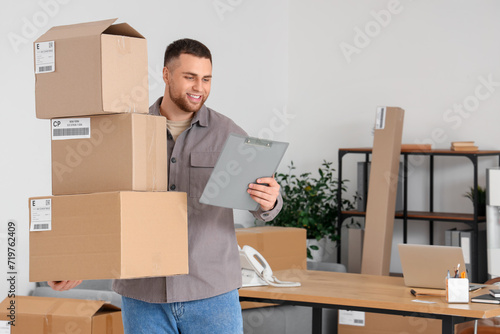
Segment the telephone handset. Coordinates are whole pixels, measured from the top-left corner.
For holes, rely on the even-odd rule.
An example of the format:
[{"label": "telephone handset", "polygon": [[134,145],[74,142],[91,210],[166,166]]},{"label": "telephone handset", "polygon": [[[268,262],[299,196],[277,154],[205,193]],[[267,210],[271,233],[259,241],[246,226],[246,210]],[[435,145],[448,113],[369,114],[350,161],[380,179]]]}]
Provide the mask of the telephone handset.
[{"label": "telephone handset", "polygon": [[241,249],[238,245],[240,253],[240,259],[242,271],[243,287],[253,286],[270,285],[280,287],[295,287],[300,286],[300,282],[292,282],[280,281],[274,276],[271,268],[263,256],[256,250],[250,246],[246,245]]}]

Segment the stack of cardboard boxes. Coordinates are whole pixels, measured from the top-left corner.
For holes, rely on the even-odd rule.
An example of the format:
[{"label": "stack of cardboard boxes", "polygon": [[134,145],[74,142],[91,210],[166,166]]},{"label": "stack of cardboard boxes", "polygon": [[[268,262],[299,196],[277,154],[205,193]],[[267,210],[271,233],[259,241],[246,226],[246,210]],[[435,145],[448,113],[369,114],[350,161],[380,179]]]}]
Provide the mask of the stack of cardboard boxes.
[{"label": "stack of cardboard boxes", "polygon": [[[114,24],[115,19],[52,28],[34,42],[36,113],[37,118],[50,119],[52,136],[52,196],[30,198],[30,282],[46,281],[133,278],[188,274],[187,193],[168,192],[167,167],[166,121],[164,117],[148,115],[148,91],[147,46],[145,38],[126,23]],[[5,298],[1,305],[8,306],[0,315],[0,320],[10,321],[13,333],[42,332],[57,332],[69,329],[84,333],[123,333],[119,309],[101,302],[39,297]]]},{"label": "stack of cardboard boxes", "polygon": [[36,117],[51,120],[52,140],[52,196],[30,198],[30,281],[130,278],[174,275],[188,273],[187,246],[187,198],[185,193],[167,191],[166,121],[164,117],[148,115],[147,43],[144,37],[126,23],[114,24],[115,19],[52,28],[35,42]]}]

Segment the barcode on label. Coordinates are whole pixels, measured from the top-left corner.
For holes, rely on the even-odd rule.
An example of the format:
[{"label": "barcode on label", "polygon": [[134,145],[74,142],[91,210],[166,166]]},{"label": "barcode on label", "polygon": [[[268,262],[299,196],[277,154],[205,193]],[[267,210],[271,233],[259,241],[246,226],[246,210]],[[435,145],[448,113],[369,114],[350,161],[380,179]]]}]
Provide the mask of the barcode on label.
[{"label": "barcode on label", "polygon": [[360,319],[354,319],[354,323],[357,324],[364,324],[364,320]]},{"label": "barcode on label", "polygon": [[90,132],[90,128],[56,128],[58,129],[53,129],[53,135],[54,137],[61,136],[88,136]]},{"label": "barcode on label", "polygon": [[40,66],[38,69],[38,73],[51,72],[53,71],[53,67],[51,66]]},{"label": "barcode on label", "polygon": [[32,229],[33,230],[48,230],[49,228],[49,224],[45,223],[43,224],[33,224]]}]

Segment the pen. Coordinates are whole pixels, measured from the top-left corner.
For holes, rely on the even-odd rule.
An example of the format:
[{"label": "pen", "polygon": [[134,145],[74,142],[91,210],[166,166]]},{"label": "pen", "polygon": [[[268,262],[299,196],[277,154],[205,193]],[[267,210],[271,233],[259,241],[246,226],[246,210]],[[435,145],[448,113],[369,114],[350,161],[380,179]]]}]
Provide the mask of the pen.
[{"label": "pen", "polygon": [[424,295],[431,296],[441,296],[439,297],[445,296],[445,291],[443,290],[425,289],[418,289],[418,291],[414,289],[411,289],[410,292],[413,296],[420,296]]}]

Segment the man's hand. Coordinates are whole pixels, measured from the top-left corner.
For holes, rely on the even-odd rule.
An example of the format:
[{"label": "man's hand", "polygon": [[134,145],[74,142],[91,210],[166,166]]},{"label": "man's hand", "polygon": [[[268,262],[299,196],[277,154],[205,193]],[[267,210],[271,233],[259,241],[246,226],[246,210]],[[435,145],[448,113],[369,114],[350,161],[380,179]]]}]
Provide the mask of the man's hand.
[{"label": "man's hand", "polygon": [[49,281],[47,282],[50,287],[54,290],[59,291],[64,291],[69,290],[79,285],[82,281],[82,280],[73,281],[71,280],[66,280],[64,281]]},{"label": "man's hand", "polygon": [[254,200],[259,203],[263,211],[268,211],[274,208],[275,204],[280,192],[280,186],[274,178],[275,177],[265,177],[257,179],[256,183],[249,184],[249,187],[247,191]]}]

